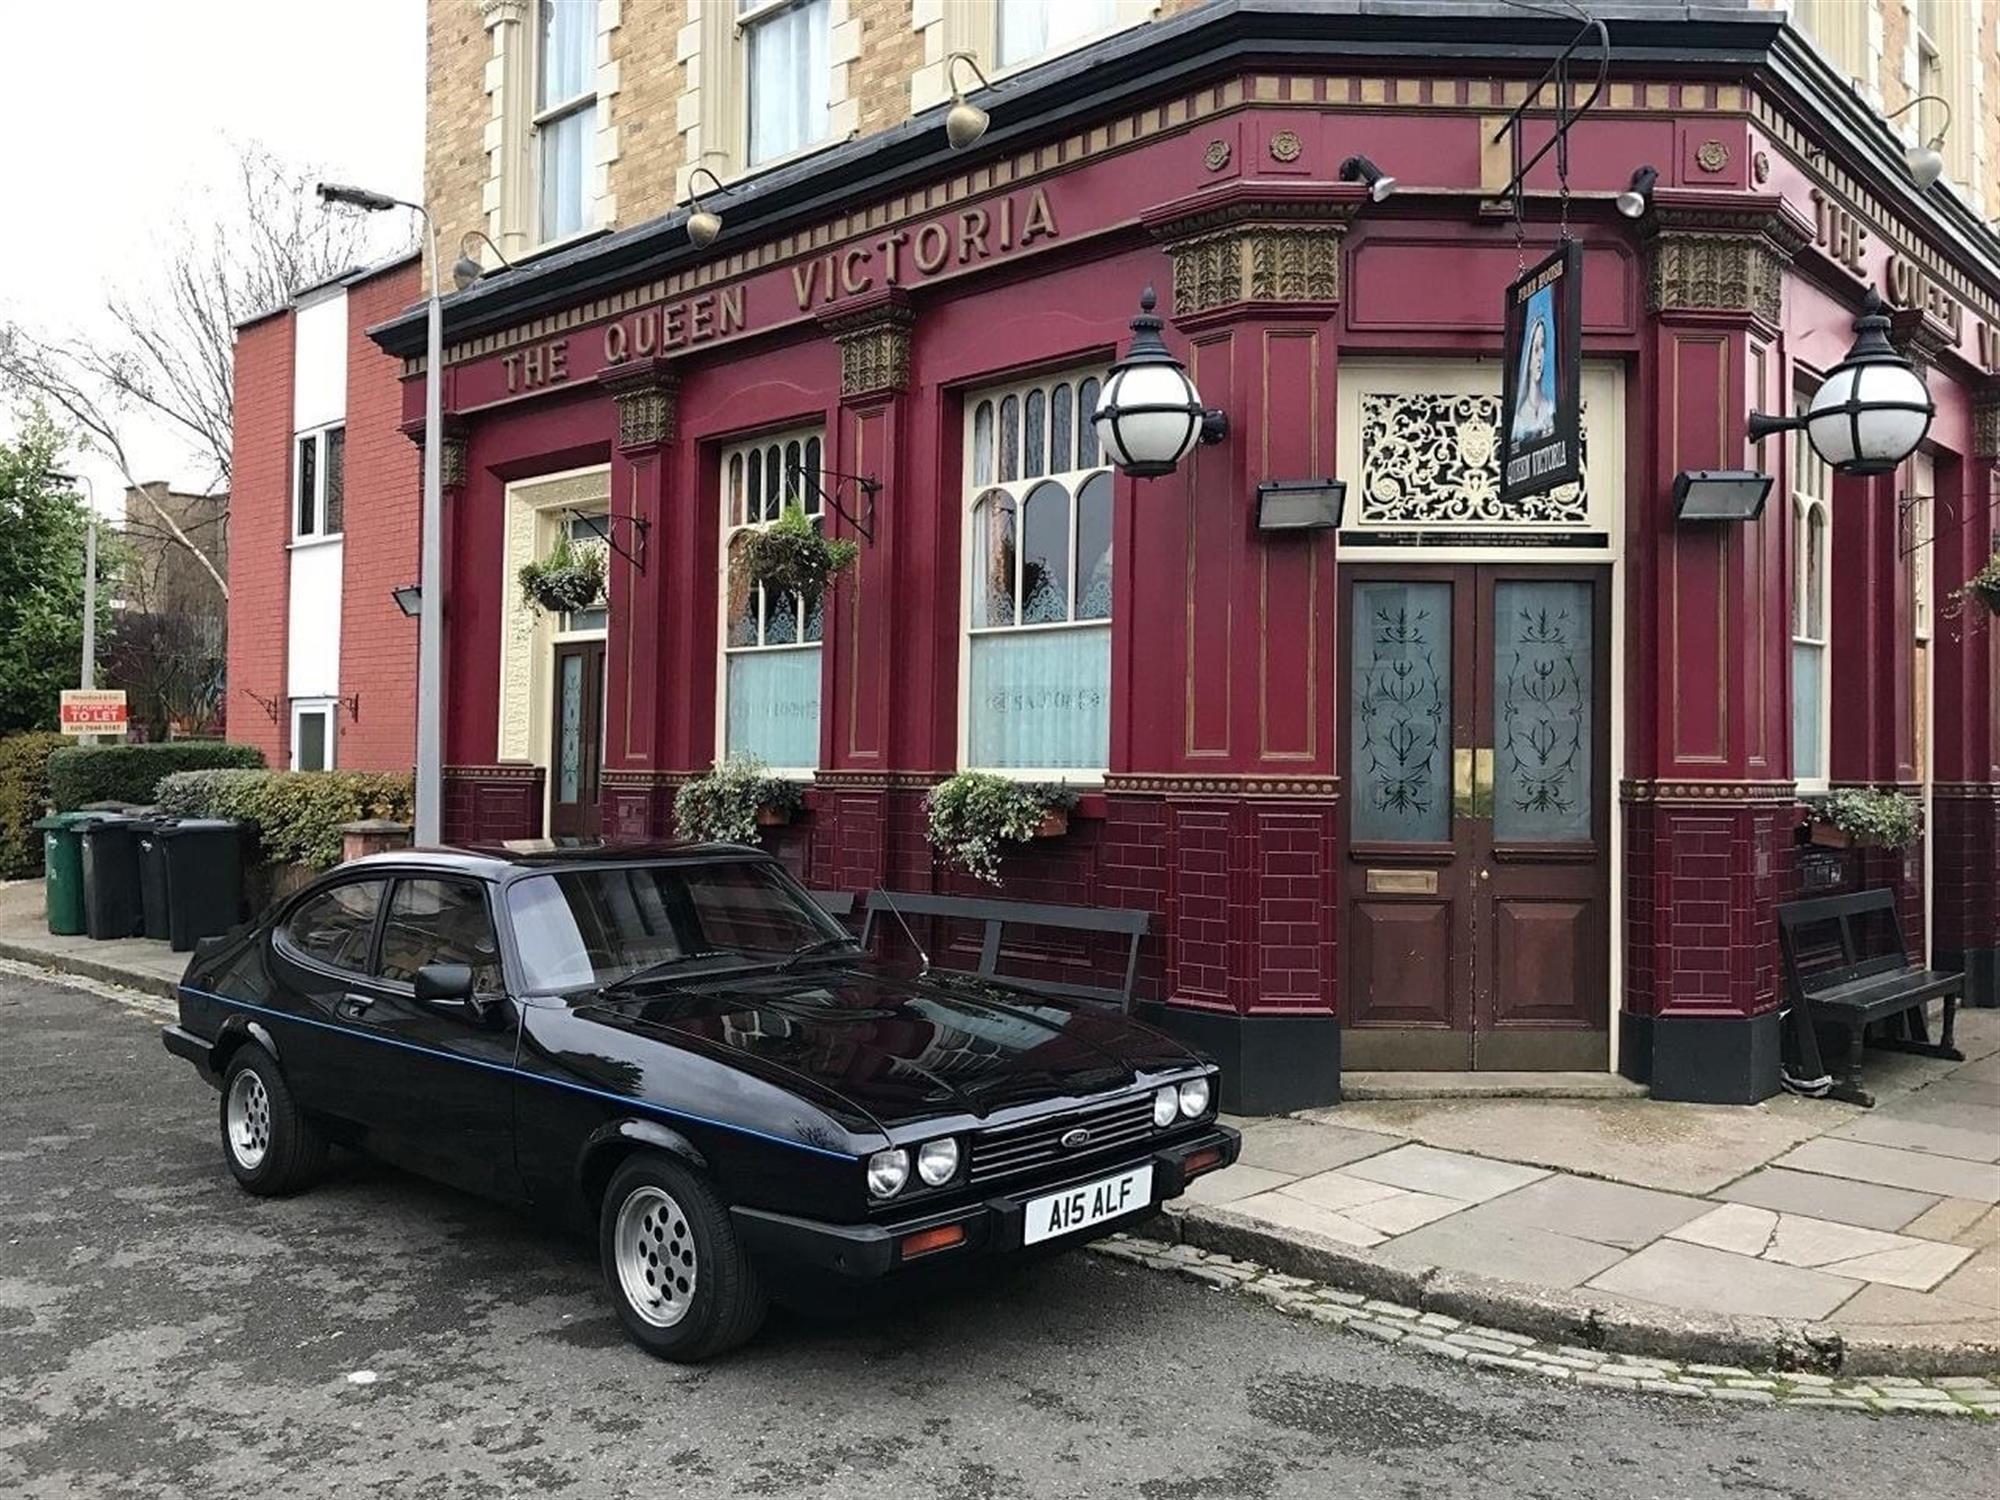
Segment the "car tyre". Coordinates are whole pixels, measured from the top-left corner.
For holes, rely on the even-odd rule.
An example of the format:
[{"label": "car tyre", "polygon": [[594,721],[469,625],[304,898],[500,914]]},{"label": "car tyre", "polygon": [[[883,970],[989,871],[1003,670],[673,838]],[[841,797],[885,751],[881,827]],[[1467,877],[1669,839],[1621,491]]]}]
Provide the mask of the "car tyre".
[{"label": "car tyre", "polygon": [[231,1056],[224,1073],[219,1115],[225,1160],[241,1188],[261,1196],[283,1196],[309,1185],[323,1170],[327,1153],[326,1139],[298,1106],[274,1058],[262,1046],[247,1042]]},{"label": "car tyre", "polygon": [[754,1335],[767,1312],[767,1298],[726,1207],[706,1178],[661,1153],[643,1152],[628,1158],[611,1177],[600,1209],[599,1240],[603,1272],[621,1322],[636,1344],[658,1357],[677,1362],[698,1362],[739,1346]]}]

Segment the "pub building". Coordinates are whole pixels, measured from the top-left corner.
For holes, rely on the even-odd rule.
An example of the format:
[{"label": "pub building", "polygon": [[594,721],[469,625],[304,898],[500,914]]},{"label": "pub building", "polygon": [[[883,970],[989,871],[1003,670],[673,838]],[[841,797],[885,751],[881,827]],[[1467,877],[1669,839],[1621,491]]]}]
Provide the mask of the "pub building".
[{"label": "pub building", "polygon": [[[765,838],[811,888],[930,890],[1149,911],[1138,1011],[1224,1063],[1232,1109],[1266,1113],[1337,1101],[1344,1069],[1620,1071],[1662,1098],[1751,1102],[1779,1089],[1781,976],[1774,907],[1804,893],[1886,886],[1937,966],[1968,969],[1975,1004],[2000,997],[2000,657],[1992,615],[1955,593],[1993,552],[2000,404],[2000,243],[1952,193],[1918,189],[1894,135],[1779,14],[1607,6],[1612,58],[1601,95],[1528,175],[1517,224],[1507,179],[1555,130],[1553,85],[1502,131],[1577,24],[1523,13],[1360,15],[1248,1],[1194,7],[970,92],[990,123],[961,149],[937,109],[702,196],[721,232],[697,246],[684,209],[490,274],[444,302],[445,835],[453,839],[673,836],[675,788],[728,755],[750,755],[810,783],[804,812]],[[1580,247],[1580,481],[1502,498],[1502,315],[1510,284],[1568,240]],[[1936,406],[1921,448],[1888,474],[1837,473],[1797,429],[1753,438],[1752,415],[1800,411],[1851,347],[1869,293]],[[1168,474],[1135,479],[1114,466],[1093,420],[1146,288],[1157,288],[1163,343],[1218,419]],[[1065,834],[1009,847],[998,892],[948,868],[926,841],[926,791],[961,768],[1066,784],[1080,796]],[[742,582],[729,558],[790,494],[860,557],[814,608]],[[1926,802],[1927,837],[1900,852],[1810,844],[1807,794],[1845,785],[1903,789]],[[548,616],[523,604],[516,574],[563,536],[610,538],[608,607]],[[423,442],[425,321],[421,305],[370,330],[402,364],[404,430]],[[1771,477],[1768,501],[1730,519],[1700,519],[1683,476],[1748,469]],[[1078,972],[1124,960],[1081,944],[1049,959]],[[1595,52],[1571,60],[1572,104],[1591,92]]]}]

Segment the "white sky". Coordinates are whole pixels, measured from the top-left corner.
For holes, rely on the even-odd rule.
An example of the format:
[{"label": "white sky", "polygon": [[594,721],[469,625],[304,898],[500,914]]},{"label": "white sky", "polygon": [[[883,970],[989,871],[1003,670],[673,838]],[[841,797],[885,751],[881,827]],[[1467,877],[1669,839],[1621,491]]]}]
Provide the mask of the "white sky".
[{"label": "white sky", "polygon": [[[176,218],[199,218],[205,195],[226,183],[240,142],[259,143],[290,163],[406,198],[420,194],[423,150],[425,0],[69,0],[0,0],[0,221],[0,315],[42,329],[96,327],[107,292],[139,284],[152,246],[171,236]],[[200,477],[168,434],[140,430],[127,439],[145,476],[190,483]],[[84,460],[104,511],[122,512],[122,482],[103,460]],[[401,213],[385,231],[384,249],[405,241],[410,229]]]}]

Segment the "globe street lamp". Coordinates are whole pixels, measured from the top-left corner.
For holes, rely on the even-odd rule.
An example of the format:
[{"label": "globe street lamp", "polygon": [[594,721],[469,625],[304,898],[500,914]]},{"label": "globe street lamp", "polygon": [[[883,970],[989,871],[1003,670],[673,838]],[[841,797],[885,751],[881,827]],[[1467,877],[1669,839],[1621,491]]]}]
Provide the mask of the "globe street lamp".
[{"label": "globe street lamp", "polygon": [[425,205],[349,185],[321,182],[316,190],[323,201],[375,212],[408,207],[421,217],[428,237],[429,276],[423,478],[420,532],[420,590],[414,833],[418,845],[434,845],[442,842],[442,525],[441,468],[443,440],[441,405],[442,375],[442,320],[438,239],[435,225]]},{"label": "globe street lamp", "polygon": [[1113,365],[1103,387],[1094,419],[1102,449],[1123,472],[1135,478],[1155,478],[1172,472],[1198,441],[1212,445],[1227,437],[1228,423],[1222,410],[1205,407],[1192,381],[1161,339],[1162,320],[1154,314],[1156,291],[1147,285],[1140,298],[1141,313],[1129,324],[1134,336],[1125,357]]},{"label": "globe street lamp", "polygon": [[1888,340],[1890,322],[1879,296],[1871,288],[1853,325],[1857,336],[1845,359],[1829,372],[1802,416],[1780,417],[1751,413],[1747,433],[1754,442],[1781,431],[1803,428],[1816,453],[1841,475],[1860,477],[1890,473],[1916,450],[1928,431],[1936,409],[1922,377]]}]

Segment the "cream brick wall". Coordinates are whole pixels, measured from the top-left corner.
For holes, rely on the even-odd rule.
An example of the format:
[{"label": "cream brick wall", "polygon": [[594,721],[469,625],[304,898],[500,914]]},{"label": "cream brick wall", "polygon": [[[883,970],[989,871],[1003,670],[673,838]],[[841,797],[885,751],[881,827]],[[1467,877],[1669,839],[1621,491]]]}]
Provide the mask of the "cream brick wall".
[{"label": "cream brick wall", "polygon": [[436,220],[447,265],[464,231],[484,225],[482,198],[489,171],[485,139],[488,105],[484,81],[490,42],[477,0],[431,0],[428,13],[426,199]]},{"label": "cream brick wall", "polygon": [[613,170],[612,184],[621,227],[660,217],[674,206],[676,175],[682,164],[682,142],[675,123],[683,84],[683,69],[677,54],[678,38],[686,16],[686,0],[623,0],[623,21],[620,34],[623,50],[620,101],[620,155]]}]

